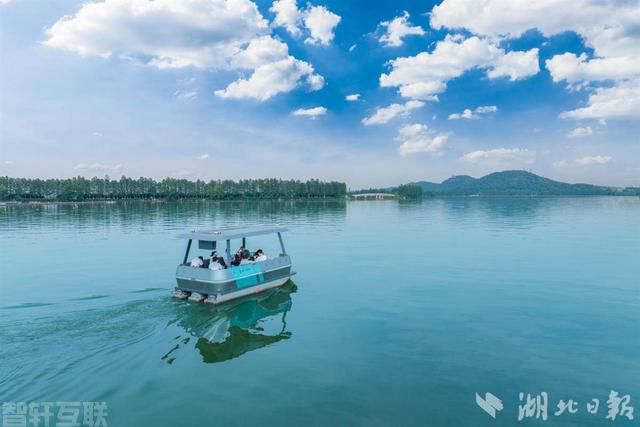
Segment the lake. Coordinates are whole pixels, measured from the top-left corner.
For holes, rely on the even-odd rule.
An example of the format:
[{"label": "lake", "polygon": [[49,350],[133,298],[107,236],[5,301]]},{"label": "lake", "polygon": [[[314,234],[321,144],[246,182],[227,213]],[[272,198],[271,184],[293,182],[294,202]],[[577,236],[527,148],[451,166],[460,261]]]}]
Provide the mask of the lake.
[{"label": "lake", "polygon": [[[522,424],[585,426],[605,424],[610,390],[630,396],[636,419],[640,418],[640,197],[516,198],[433,198],[419,202],[379,201],[307,201],[132,203],[6,207],[0,210],[0,402],[106,402],[109,426],[246,425],[414,426],[514,425],[527,395],[548,395],[548,421],[526,417]],[[298,275],[284,289],[220,308],[173,300],[169,297],[186,244],[175,235],[194,229],[260,224],[288,226],[284,241]],[[501,399],[504,408],[493,418],[476,404],[476,396],[489,392]],[[274,254],[278,244],[269,237],[247,245]],[[577,402],[577,412],[554,415],[560,400]],[[598,398],[599,410],[592,415],[585,404]],[[619,415],[614,424],[631,425],[627,418]]]}]

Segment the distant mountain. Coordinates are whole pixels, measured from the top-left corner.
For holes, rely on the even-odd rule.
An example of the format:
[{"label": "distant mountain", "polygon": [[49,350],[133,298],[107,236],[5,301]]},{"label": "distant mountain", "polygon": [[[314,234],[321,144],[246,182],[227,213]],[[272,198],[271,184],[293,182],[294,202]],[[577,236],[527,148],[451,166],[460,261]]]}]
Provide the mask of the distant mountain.
[{"label": "distant mountain", "polygon": [[414,182],[409,184],[421,187],[424,195],[553,195],[640,195],[640,189],[631,187],[623,189],[619,188],[599,186],[588,184],[570,184],[548,179],[526,171],[516,170],[496,172],[479,178],[475,178],[465,175],[451,177],[439,184],[427,181]]}]

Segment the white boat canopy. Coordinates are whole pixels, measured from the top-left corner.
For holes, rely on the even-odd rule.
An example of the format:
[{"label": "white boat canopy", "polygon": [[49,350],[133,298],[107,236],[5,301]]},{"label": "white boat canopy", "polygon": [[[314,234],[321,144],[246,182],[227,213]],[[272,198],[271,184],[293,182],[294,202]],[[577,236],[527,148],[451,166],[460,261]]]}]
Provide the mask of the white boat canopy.
[{"label": "white boat canopy", "polygon": [[191,232],[178,235],[178,238],[193,240],[214,242],[212,241],[221,241],[237,239],[261,235],[274,234],[279,234],[288,231],[288,229],[284,227],[237,227],[233,228],[222,228],[214,230],[191,231]]}]

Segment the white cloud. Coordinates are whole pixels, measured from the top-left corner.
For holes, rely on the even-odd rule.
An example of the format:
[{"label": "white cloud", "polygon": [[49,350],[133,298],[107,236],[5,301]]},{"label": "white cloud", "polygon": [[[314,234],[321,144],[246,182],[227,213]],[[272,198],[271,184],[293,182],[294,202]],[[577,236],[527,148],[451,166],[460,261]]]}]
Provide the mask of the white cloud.
[{"label": "white cloud", "polygon": [[487,74],[489,78],[508,77],[510,81],[514,81],[539,73],[539,66],[538,55],[539,51],[536,47],[528,51],[511,51],[500,57],[492,64],[492,68],[488,70]]},{"label": "white cloud", "polygon": [[361,95],[357,93],[353,93],[355,94],[350,94],[345,97],[346,100],[351,102],[358,101]]},{"label": "white cloud", "polygon": [[391,71],[380,76],[380,87],[398,87],[402,96],[416,99],[433,100],[436,95],[446,90],[448,80],[458,77],[468,70],[476,68],[487,69],[489,78],[495,78],[507,76],[512,80],[525,78],[538,72],[537,60],[539,51],[535,49],[525,52],[510,52],[509,54],[488,40],[475,37],[464,39],[458,36],[448,36],[437,44],[432,52],[422,52],[412,57],[400,57],[390,61]]},{"label": "white cloud", "polygon": [[265,64],[273,63],[286,58],[289,56],[288,47],[285,43],[270,36],[263,36],[254,39],[242,50],[230,58],[230,64],[232,68],[243,69],[255,69]]},{"label": "white cloud", "polygon": [[640,79],[635,79],[626,82],[622,82],[612,87],[601,87],[596,89],[589,95],[587,107],[579,108],[571,111],[563,112],[559,117],[566,118],[571,118],[580,120],[587,119],[630,119],[635,120],[640,119]]},{"label": "white cloud", "polygon": [[449,120],[474,119],[479,119],[481,114],[485,114],[492,113],[497,111],[497,106],[480,106],[473,110],[469,109],[465,109],[462,113],[453,113],[448,116]]},{"label": "white cloud", "polygon": [[197,160],[207,160],[209,158],[209,154],[208,153],[204,153],[196,157]]},{"label": "white cloud", "polygon": [[314,73],[313,66],[290,56],[279,61],[265,64],[258,67],[248,79],[241,78],[233,82],[224,89],[214,91],[215,95],[222,98],[234,98],[238,99],[247,98],[253,98],[264,101],[282,92],[289,92],[301,84],[306,84],[310,90],[318,90],[322,88],[324,84],[324,80],[322,76]]},{"label": "white cloud", "polygon": [[579,57],[572,53],[565,53],[560,55],[556,55],[549,59],[545,63],[547,68],[550,72],[554,81],[558,82],[563,81],[570,83],[576,83],[594,81],[617,80],[640,76],[640,57],[636,58],[630,57],[596,58],[589,60],[586,54],[582,53]]},{"label": "white cloud", "polygon": [[225,68],[227,60],[239,51],[243,45],[255,38],[268,32],[268,22],[263,18],[255,4],[248,0],[219,0],[178,2],[171,0],[108,0],[98,3],[85,3],[74,16],[66,15],[46,31],[47,38],[44,43],[48,46],[67,50],[83,55],[149,57],[149,63],[160,68],[177,68],[189,66],[204,68]]},{"label": "white cloud", "polygon": [[582,166],[601,165],[609,163],[612,161],[612,157],[608,156],[597,155],[593,156],[586,156],[575,160],[575,163]]},{"label": "white cloud", "polygon": [[391,21],[385,21],[380,23],[381,26],[386,28],[386,32],[379,39],[380,43],[388,47],[397,47],[402,45],[404,37],[412,35],[424,35],[425,31],[419,26],[411,26],[409,20],[410,14],[405,10],[402,15],[395,18]]},{"label": "white cloud", "polygon": [[16,163],[12,160],[7,160],[3,162],[5,163],[3,164],[8,165],[12,165]]},{"label": "white cloud", "polygon": [[480,114],[484,114],[497,112],[498,109],[497,106],[493,105],[489,106],[480,106],[475,109],[475,112]]},{"label": "white cloud", "polygon": [[118,164],[119,165],[112,166],[104,164],[99,163],[80,163],[74,166],[74,170],[82,171],[86,171],[103,172],[112,171],[116,172],[122,169],[122,166]]},{"label": "white cloud", "polygon": [[399,153],[404,156],[423,152],[435,154],[439,154],[442,150],[449,136],[445,134],[439,134],[429,130],[427,126],[423,124],[411,124],[405,126],[400,129],[395,141],[400,142]]},{"label": "white cloud", "polygon": [[197,97],[197,91],[181,90],[177,90],[174,94],[175,97],[182,100],[189,100],[193,99]]},{"label": "white cloud", "polygon": [[329,45],[333,39],[335,34],[335,29],[341,20],[341,17],[327,9],[325,6],[313,6],[309,4],[305,10],[301,10],[297,6],[296,0],[276,0],[272,4],[270,11],[276,15],[272,25],[276,27],[284,27],[293,37],[299,37],[302,33],[302,25],[307,31],[308,36],[304,43],[311,44]]},{"label": "white cloud", "polygon": [[305,41],[305,43],[327,45],[333,40],[335,28],[341,22],[341,17],[333,13],[323,6],[314,6],[309,8],[305,11],[303,20],[305,26],[309,31],[309,36]]},{"label": "white cloud", "polygon": [[448,116],[449,121],[450,120],[471,119],[478,119],[479,117],[478,115],[474,114],[472,110],[468,109],[464,109],[463,113],[453,113]]},{"label": "white cloud", "polygon": [[586,156],[578,158],[573,161],[569,161],[561,160],[553,162],[552,165],[557,168],[563,168],[575,166],[585,166],[602,165],[607,164],[613,161],[613,158],[607,155],[594,155],[592,156]]},{"label": "white cloud", "polygon": [[350,46],[348,50],[350,51],[348,52],[352,52],[357,48],[357,44],[354,44]]},{"label": "white cloud", "polygon": [[297,7],[296,0],[278,0],[274,2],[269,10],[276,15],[275,19],[273,21],[274,26],[284,27],[291,35],[297,37],[301,34],[301,30],[298,27],[302,18],[302,14]]},{"label": "white cloud", "polygon": [[607,89],[597,87],[589,96],[588,106],[569,112],[564,116],[578,119],[587,118],[609,118],[634,119],[639,117],[640,96],[632,88],[640,86],[640,1],[610,1],[576,0],[568,8],[565,0],[526,1],[498,0],[446,0],[432,9],[431,24],[434,28],[463,28],[477,35],[494,38],[517,38],[526,31],[534,28],[549,36],[571,31],[578,33],[594,53],[592,59],[585,54],[565,53],[556,55],[544,62],[556,82],[567,82],[571,88],[585,88],[592,82],[611,82]]},{"label": "white cloud", "polygon": [[212,70],[250,70],[254,73],[247,79],[242,78],[232,83],[224,90],[216,91],[217,95],[226,98],[251,98],[266,100],[278,93],[291,91],[305,82],[315,91],[323,86],[324,80],[321,76],[314,74],[312,66],[289,55],[287,44],[268,35],[271,30],[255,4],[249,0],[192,0],[179,2],[171,0],[106,0],[100,3],[88,3],[82,6],[76,14],[63,17],[48,30],[45,45],[87,55],[131,57],[158,68],[180,68],[189,66]]},{"label": "white cloud", "polygon": [[639,19],[638,13],[640,6],[636,1],[608,1],[576,0],[567,8],[565,0],[549,0],[536,2],[504,0],[446,0],[432,9],[431,24],[435,29],[448,28],[464,28],[476,34],[514,38],[518,37],[528,30],[536,28],[548,36],[558,34],[568,31],[574,31],[585,37],[585,41],[596,50],[597,55],[606,56],[628,52],[639,52],[640,48],[635,42],[640,35],[633,30]]},{"label": "white cloud", "polygon": [[7,4],[11,2],[12,1],[14,0],[0,0],[0,5]]},{"label": "white cloud", "polygon": [[578,127],[569,132],[567,135],[568,138],[581,138],[589,136],[593,134],[593,129],[589,126],[585,126],[587,127]]},{"label": "white cloud", "polygon": [[317,106],[319,107],[316,107],[305,109],[300,108],[292,112],[293,115],[298,116],[304,116],[314,118],[326,115],[328,109],[322,106]]},{"label": "white cloud", "polygon": [[495,148],[497,149],[483,150],[479,150],[467,153],[462,156],[460,160],[471,163],[498,166],[529,164],[534,163],[535,159],[535,152],[529,151],[528,149],[514,148]]},{"label": "white cloud", "polygon": [[408,116],[412,110],[423,107],[424,106],[424,102],[412,100],[402,104],[393,103],[387,107],[381,107],[377,108],[373,115],[369,117],[365,117],[362,121],[363,125],[367,126],[375,124],[383,124],[388,122],[397,116],[404,117]]}]

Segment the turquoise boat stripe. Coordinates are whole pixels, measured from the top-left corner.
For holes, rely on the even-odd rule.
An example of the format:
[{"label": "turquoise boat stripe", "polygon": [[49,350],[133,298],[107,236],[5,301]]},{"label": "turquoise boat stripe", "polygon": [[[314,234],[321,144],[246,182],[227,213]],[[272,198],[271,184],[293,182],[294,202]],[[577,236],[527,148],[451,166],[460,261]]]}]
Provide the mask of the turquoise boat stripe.
[{"label": "turquoise boat stripe", "polygon": [[260,267],[256,265],[252,264],[248,264],[242,266],[234,267],[230,269],[230,274],[234,277],[237,289],[242,289],[247,287],[254,286],[260,284],[264,282],[264,275]]}]

